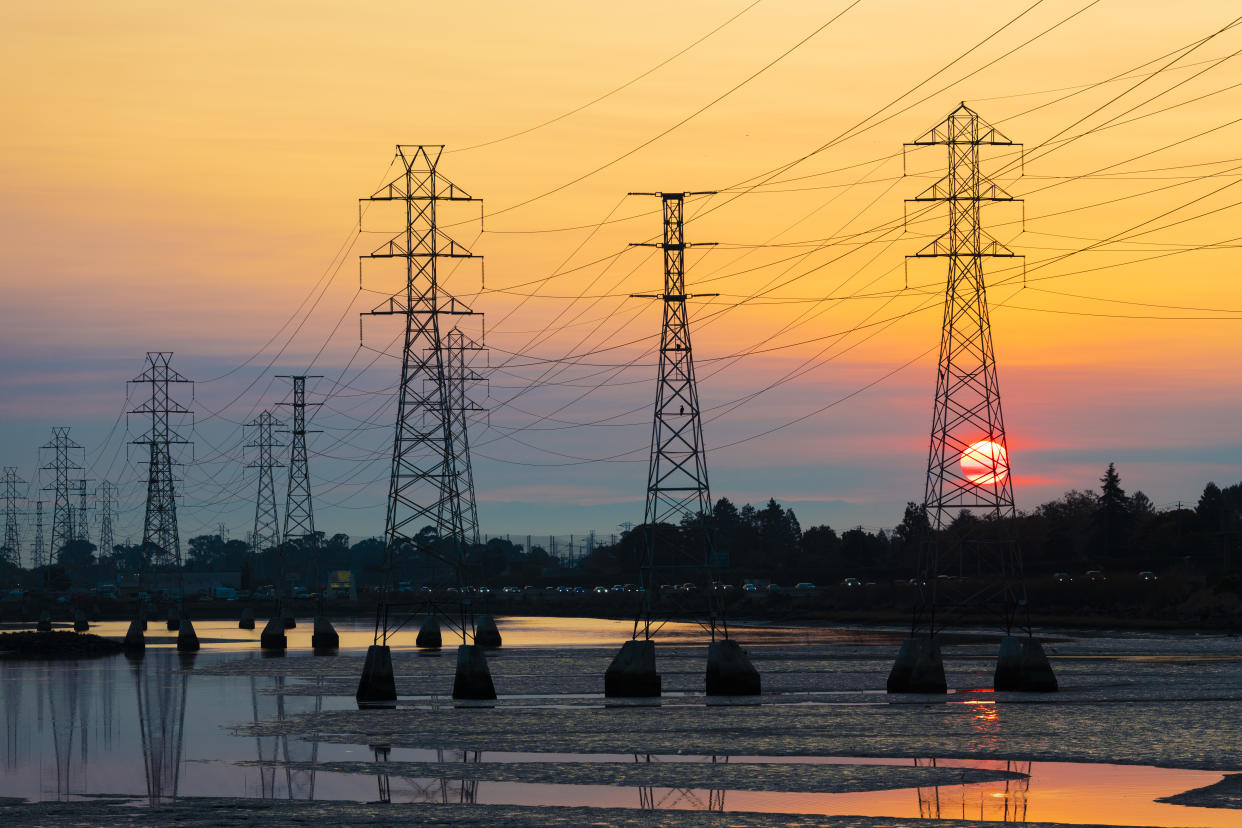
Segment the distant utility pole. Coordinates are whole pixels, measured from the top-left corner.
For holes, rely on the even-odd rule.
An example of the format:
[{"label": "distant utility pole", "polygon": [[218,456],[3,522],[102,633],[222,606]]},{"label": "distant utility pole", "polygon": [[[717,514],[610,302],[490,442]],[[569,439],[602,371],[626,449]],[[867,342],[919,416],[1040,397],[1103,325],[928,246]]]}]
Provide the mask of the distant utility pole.
[{"label": "distant utility pole", "polygon": [[53,440],[40,449],[51,454],[51,460],[41,468],[53,472],[53,482],[43,490],[53,492],[53,516],[48,563],[55,559],[60,550],[74,539],[75,529],[70,498],[71,487],[70,480],[71,472],[83,470],[83,466],[76,462],[75,456],[82,456],[84,461],[84,449],[69,438],[70,427],[53,427]]},{"label": "distant utility pole", "polygon": [[284,446],[274,438],[274,429],[282,424],[273,417],[270,411],[264,410],[246,427],[257,429],[257,433],[245,447],[258,449],[257,459],[246,467],[258,469],[258,483],[253,531],[251,535],[252,551],[259,554],[280,544],[280,534],[275,495],[273,469],[282,465],[275,459],[275,449]]},{"label": "distant utility pole", "polygon": [[684,237],[684,203],[686,196],[709,195],[714,193],[663,192],[630,194],[660,197],[663,207],[663,242],[638,244],[663,250],[664,290],[657,294],[634,294],[636,298],[658,299],[664,305],[644,519],[647,534],[644,560],[640,574],[642,603],[634,634],[635,639],[640,629],[644,640],[651,638],[653,600],[658,584],[654,575],[658,567],[700,566],[705,577],[702,585],[709,605],[713,640],[723,599],[711,589],[711,568],[716,562],[710,536],[705,539],[707,551],[701,560],[694,552],[665,548],[658,550],[653,527],[658,524],[679,524],[686,518],[700,521],[711,514],[712,506],[686,301],[694,297],[685,291],[685,249],[714,243],[687,244]]},{"label": "distant utility pole", "polygon": [[170,384],[193,384],[170,366],[171,352],[147,352],[145,370],[129,383],[133,385],[150,385],[149,396],[128,414],[150,416],[150,427],[131,444],[149,446],[148,483],[142,546],[142,568],[181,568],[181,556],[176,508],[174,465],[171,446],[188,444],[173,425],[174,419],[179,421],[192,415],[190,409],[173,399],[170,393]]},{"label": "distant utility pole", "polygon": [[31,553],[31,567],[37,569],[47,564],[46,552],[44,544],[43,513],[43,500],[36,500],[36,514],[35,533]]},{"label": "distant utility pole", "polygon": [[107,480],[102,480],[95,492],[96,503],[99,513],[99,557],[101,561],[106,557],[112,559],[115,555],[115,546],[112,521],[113,517],[113,511],[116,501],[116,487]]},{"label": "distant utility pole", "polygon": [[3,491],[5,506],[5,528],[3,548],[0,548],[0,559],[20,568],[21,565],[21,553],[18,523],[18,509],[19,489],[26,483],[17,476],[17,467],[3,467]]}]

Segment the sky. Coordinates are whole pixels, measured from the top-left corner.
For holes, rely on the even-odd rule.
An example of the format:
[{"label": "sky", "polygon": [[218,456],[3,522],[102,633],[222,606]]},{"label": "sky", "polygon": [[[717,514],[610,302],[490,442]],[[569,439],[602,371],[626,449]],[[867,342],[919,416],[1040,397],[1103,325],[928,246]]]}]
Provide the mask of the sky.
[{"label": "sky", "polygon": [[0,135],[0,459],[46,500],[51,427],[69,426],[91,481],[118,484],[117,540],[140,540],[146,481],[134,387],[147,351],[172,351],[174,368],[192,380],[178,495],[182,539],[219,529],[243,539],[254,523],[253,419],[265,408],[287,418],[288,373],[312,374],[311,472],[317,529],[360,537],[382,534],[399,366],[393,320],[358,318],[392,288],[392,274],[358,259],[400,229],[394,214],[358,204],[392,176],[395,144],[444,144],[438,171],[482,202],[443,210],[445,232],[484,259],[440,271],[447,289],[484,315],[465,324],[489,349],[478,356],[470,437],[481,527],[487,535],[608,535],[643,516],[660,307],[629,295],[661,288],[659,254],[637,246],[660,234],[659,201],[630,191],[716,191],[687,201],[687,240],[717,242],[687,254],[687,289],[715,295],[691,302],[691,321],[712,493],[743,504],[779,499],[807,526],[890,528],[923,492],[945,277],[944,260],[906,261],[947,228],[945,213],[905,204],[946,172],[944,148],[903,149],[964,101],[1022,148],[984,147],[983,170],[1021,200],[984,209],[985,229],[1023,257],[985,265],[1017,507],[1028,510],[1071,489],[1094,489],[1108,462],[1162,508],[1195,501],[1208,479],[1224,485],[1242,480],[1238,366],[1242,60],[1235,4],[1102,0],[917,3],[888,0],[583,3],[168,3],[119,0],[0,6],[0,104],[8,126]]}]

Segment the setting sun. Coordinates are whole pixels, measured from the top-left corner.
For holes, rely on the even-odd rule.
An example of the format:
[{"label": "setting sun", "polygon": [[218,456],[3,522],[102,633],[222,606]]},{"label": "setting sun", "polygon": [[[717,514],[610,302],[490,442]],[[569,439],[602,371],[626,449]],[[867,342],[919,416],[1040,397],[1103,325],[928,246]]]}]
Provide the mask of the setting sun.
[{"label": "setting sun", "polygon": [[963,452],[960,462],[963,473],[968,481],[977,485],[990,485],[1003,482],[1008,474],[1008,464],[1007,453],[1004,447],[991,440],[981,440],[972,444]]}]

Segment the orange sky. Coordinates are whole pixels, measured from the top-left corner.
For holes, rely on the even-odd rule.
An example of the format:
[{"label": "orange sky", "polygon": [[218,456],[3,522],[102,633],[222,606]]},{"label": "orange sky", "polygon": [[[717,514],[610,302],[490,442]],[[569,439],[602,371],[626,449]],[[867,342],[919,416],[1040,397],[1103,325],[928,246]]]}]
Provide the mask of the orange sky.
[{"label": "orange sky", "polygon": [[[228,521],[238,537],[248,528],[253,481],[242,469],[242,423],[285,393],[262,372],[309,371],[344,381],[319,416],[320,524],[364,536],[381,520],[389,414],[380,395],[395,382],[395,364],[359,347],[356,315],[381,297],[359,292],[356,256],[396,227],[371,213],[360,240],[334,258],[399,143],[446,143],[441,172],[486,203],[485,233],[465,210],[453,235],[486,257],[486,288],[469,266],[446,278],[486,316],[490,366],[554,359],[649,336],[646,342],[576,359],[530,390],[543,364],[490,372],[489,415],[471,435],[485,532],[605,532],[641,510],[654,370],[644,352],[658,333],[659,308],[625,295],[659,288],[659,259],[625,246],[660,232],[656,200],[623,197],[628,190],[724,190],[808,154],[863,122],[873,126],[812,156],[755,191],[690,202],[687,238],[722,243],[688,258],[688,285],[723,295],[695,306],[695,341],[715,495],[746,501],[774,495],[796,504],[804,524],[890,526],[905,501],[921,497],[945,266],[902,261],[945,228],[941,212],[881,235],[945,168],[943,149],[912,152],[904,171],[900,150],[964,100],[1028,151],[1022,170],[998,147],[987,166],[1026,206],[987,209],[992,234],[1026,256],[1027,278],[995,262],[989,288],[1018,505],[1029,508],[1070,488],[1091,487],[1108,462],[1161,505],[1196,498],[1205,481],[1236,482],[1242,449],[1237,433],[1238,247],[1180,251],[1238,240],[1242,85],[1242,25],[1178,53],[1233,20],[1233,4],[1130,2],[1090,1],[1045,0],[939,75],[929,76],[1006,24],[1024,5],[864,0],[765,71],[759,71],[849,5],[760,1],[716,34],[617,94],[539,130],[470,150],[570,111],[629,81],[702,37],[749,3],[512,4],[116,3],[9,4],[0,10],[3,130],[0,140],[0,262],[7,290],[0,318],[3,459],[31,480],[50,425],[71,425],[87,447],[94,477],[126,480],[131,516],[141,495],[114,424],[145,350],[173,350],[184,374],[207,381],[257,354],[244,369],[196,388],[196,466],[187,469],[183,537]],[[634,150],[707,105],[700,115],[584,180],[532,201]],[[368,322],[365,344],[381,350],[392,336],[384,322]],[[819,414],[812,413],[913,361],[909,367]],[[775,377],[810,369],[756,396]]]}]

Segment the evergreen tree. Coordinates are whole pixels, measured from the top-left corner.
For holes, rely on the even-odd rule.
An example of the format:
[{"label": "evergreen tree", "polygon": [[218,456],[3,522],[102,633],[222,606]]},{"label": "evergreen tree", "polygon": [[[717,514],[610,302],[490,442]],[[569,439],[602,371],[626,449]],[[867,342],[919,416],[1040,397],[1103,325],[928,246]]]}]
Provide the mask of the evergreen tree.
[{"label": "evergreen tree", "polygon": [[1120,483],[1120,477],[1115,468],[1115,463],[1110,463],[1101,481],[1101,493],[1097,499],[1097,510],[1101,551],[1108,557],[1117,558],[1123,556],[1128,549],[1128,543],[1132,514],[1132,505]]}]

